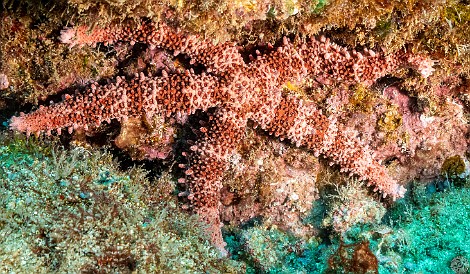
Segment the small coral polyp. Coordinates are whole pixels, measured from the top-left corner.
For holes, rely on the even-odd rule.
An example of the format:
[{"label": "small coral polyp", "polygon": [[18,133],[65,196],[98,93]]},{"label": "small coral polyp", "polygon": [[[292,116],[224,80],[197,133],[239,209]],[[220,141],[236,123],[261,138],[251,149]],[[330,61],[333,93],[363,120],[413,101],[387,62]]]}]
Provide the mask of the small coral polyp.
[{"label": "small coral polyp", "polygon": [[387,174],[387,170],[374,159],[371,150],[362,143],[354,130],[345,128],[334,118],[325,116],[313,103],[282,92],[282,87],[287,83],[299,84],[305,79],[323,79],[327,82],[341,82],[346,85],[359,83],[368,87],[381,77],[401,67],[414,67],[426,78],[432,71],[433,62],[423,57],[400,52],[386,56],[371,50],[360,52],[336,45],[324,37],[293,43],[284,37],[282,45],[276,48],[269,44],[267,53],[259,54],[246,64],[234,42],[215,44],[198,36],[186,34],[162,24],[158,26],[150,21],[143,21],[137,25],[132,23],[88,30],[87,25],[68,28],[62,32],[61,41],[71,45],[94,45],[98,42],[113,43],[118,40],[133,43],[145,43],[151,48],[161,48],[173,51],[175,55],[182,53],[190,58],[190,64],[202,64],[206,69],[198,74],[189,68],[182,73],[170,74],[164,71],[161,76],[153,77],[142,73],[129,80],[118,76],[115,82],[104,85],[93,83],[83,94],[72,97],[67,95],[63,101],[11,119],[10,129],[37,134],[43,132],[50,134],[54,129],[59,135],[62,128],[86,130],[110,119],[125,120],[132,117],[160,115],[173,116],[183,113],[192,114],[197,110],[206,111],[210,108],[216,108],[202,138],[191,147],[186,174],[190,189],[189,197],[193,210],[208,224],[213,243],[223,251],[225,244],[221,236],[219,212],[222,173],[227,169],[228,158],[235,150],[239,141],[243,137],[248,119],[270,134],[311,150],[316,155],[323,155],[332,163],[340,166],[342,172],[356,175],[384,195],[396,199],[404,196],[405,189]]}]

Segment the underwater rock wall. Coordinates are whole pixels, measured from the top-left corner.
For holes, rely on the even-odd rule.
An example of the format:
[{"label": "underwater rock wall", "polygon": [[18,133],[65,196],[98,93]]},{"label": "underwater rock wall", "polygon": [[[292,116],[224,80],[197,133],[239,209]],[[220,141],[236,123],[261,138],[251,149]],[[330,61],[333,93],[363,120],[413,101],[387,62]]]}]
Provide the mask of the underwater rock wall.
[{"label": "underwater rock wall", "polygon": [[[381,1],[158,1],[12,1],[2,1],[0,32],[0,118],[2,122],[2,161],[1,232],[5,237],[0,256],[5,273],[20,262],[20,273],[32,270],[36,272],[125,271],[213,272],[320,273],[326,269],[333,273],[361,273],[378,271],[384,273],[432,271],[463,273],[470,258],[468,232],[470,149],[469,115],[470,105],[470,4],[466,1],[408,1],[392,3]],[[203,229],[194,233],[192,226],[200,221],[191,214],[193,207],[188,156],[211,129],[212,122],[218,114],[215,108],[167,117],[163,115],[143,115],[120,121],[115,120],[71,133],[27,138],[8,129],[12,124],[11,117],[40,110],[96,86],[111,85],[119,75],[128,80],[141,73],[158,77],[182,75],[191,68],[193,74],[226,77],[218,68],[210,70],[211,55],[176,53],[172,47],[152,47],[145,43],[117,41],[70,47],[59,40],[63,28],[86,25],[85,34],[110,26],[137,25],[143,21],[167,26],[178,32],[217,47],[236,44],[233,62],[251,63],[279,48],[295,48],[315,37],[322,43],[337,44],[345,49],[337,54],[366,60],[399,56],[405,64],[380,75],[381,66],[369,66],[371,75],[378,75],[373,82],[345,83],[352,75],[341,75],[341,70],[323,72],[336,75],[334,81],[318,74],[276,85],[284,97],[311,103],[324,117],[352,131],[391,178],[408,190],[405,197],[397,201],[377,195],[364,183],[341,173],[341,158],[331,165],[328,158],[266,133],[250,120],[221,172],[217,204],[223,238],[228,257],[222,260],[215,249],[205,249],[208,238]],[[114,207],[118,231],[101,224],[109,219],[96,211],[108,211]],[[126,234],[126,227],[135,227],[135,232],[124,247],[106,237],[117,239]],[[128,167],[141,164],[149,175],[135,179]],[[335,54],[328,53],[316,61],[334,69]],[[166,231],[175,215],[180,223],[177,232]],[[106,201],[86,196],[95,192]],[[107,185],[107,176],[120,183]],[[156,222],[157,211],[163,211],[160,223]],[[111,163],[110,157],[117,157],[120,163]],[[81,247],[84,240],[90,245],[86,250]],[[129,186],[140,194],[135,198]],[[426,237],[435,237],[437,241],[425,241]],[[110,149],[113,156],[99,151]],[[188,238],[198,234],[196,243]],[[188,264],[178,265],[177,257]],[[78,217],[80,226],[73,231]]]}]

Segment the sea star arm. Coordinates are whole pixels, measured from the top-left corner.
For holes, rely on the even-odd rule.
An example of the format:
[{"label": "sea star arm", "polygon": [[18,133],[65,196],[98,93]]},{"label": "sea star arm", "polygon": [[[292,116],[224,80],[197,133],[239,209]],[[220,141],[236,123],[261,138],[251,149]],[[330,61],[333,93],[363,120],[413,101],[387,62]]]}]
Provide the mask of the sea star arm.
[{"label": "sea star arm", "polygon": [[406,190],[388,175],[386,169],[372,158],[372,153],[356,136],[356,132],[352,130],[348,130],[340,129],[335,119],[327,117],[311,103],[303,100],[291,95],[284,96],[273,97],[270,101],[270,111],[262,109],[252,115],[252,119],[259,124],[261,128],[274,135],[283,139],[288,139],[298,146],[303,146],[313,151],[316,156],[323,155],[330,160],[330,164],[337,164],[341,167],[341,171],[346,173],[358,175],[360,180],[367,181],[369,185],[374,185],[374,191],[378,191],[382,193],[384,197],[390,195],[394,200],[403,196]]},{"label": "sea star arm", "polygon": [[[222,76],[229,71],[246,66],[244,61],[234,42],[215,44],[210,39],[201,39],[201,36],[185,34],[162,23],[158,25],[151,21],[144,20],[138,23],[129,22],[104,28],[96,27],[90,29],[86,26],[78,26],[64,29],[59,40],[72,46],[76,45],[93,44],[98,42],[113,43],[119,40],[124,41],[145,43],[152,47],[157,47],[172,50],[174,54],[185,53],[191,58],[191,63],[199,63],[205,65],[208,72],[214,72]],[[349,84],[360,83],[367,85],[373,84],[375,80],[403,66],[413,67],[425,78],[432,74],[434,61],[419,55],[400,51],[392,54],[386,55],[367,49],[360,52],[343,47],[331,42],[328,38],[322,36],[318,39],[311,37],[309,41],[300,43],[295,47],[288,43],[288,39],[284,38],[284,47],[278,47],[277,50],[285,50],[300,55],[310,76]],[[284,63],[279,59],[277,63],[285,67]],[[300,69],[293,67],[293,71]],[[291,50],[296,48],[300,50]]]},{"label": "sea star arm", "polygon": [[156,47],[171,50],[173,51],[175,56],[182,52],[191,58],[191,63],[199,63],[205,65],[208,72],[215,72],[221,74],[235,67],[245,66],[244,61],[237,48],[233,42],[229,42],[221,43],[216,45],[210,39],[202,39],[198,36],[185,34],[162,23],[158,25],[150,21],[143,21],[138,24],[130,22],[105,28],[95,27],[91,29],[87,26],[79,26],[67,28],[61,31],[60,41],[71,46],[80,45],[94,45],[99,42],[111,44],[117,41],[127,41],[133,43],[139,42],[147,44],[152,48]]},{"label": "sea star arm", "polygon": [[84,93],[73,96],[65,95],[63,101],[46,107],[40,106],[38,110],[28,114],[21,113],[19,117],[11,117],[10,128],[19,131],[39,135],[42,131],[49,135],[53,129],[60,134],[62,128],[68,128],[70,133],[75,129],[83,129],[87,130],[89,126],[97,126],[104,122],[113,119],[126,119],[130,117],[139,117],[143,115],[151,116],[157,113],[169,116],[177,112],[184,112],[191,114],[200,109],[205,111],[210,107],[217,106],[223,99],[224,94],[219,90],[219,80],[216,76],[212,76],[204,73],[197,75],[188,70],[182,74],[166,75],[159,77],[147,77],[142,73],[128,81],[123,77],[117,77],[116,82],[105,85],[94,83],[89,86]]},{"label": "sea star arm", "polygon": [[191,147],[192,153],[189,154],[190,167],[186,172],[188,179],[191,194],[188,197],[195,211],[209,226],[209,232],[213,243],[223,252],[225,243],[222,237],[220,228],[221,224],[219,214],[220,192],[222,185],[221,179],[224,171],[226,170],[228,162],[228,157],[233,154],[239,141],[243,139],[247,120],[244,114],[245,112],[238,107],[226,105],[216,110],[215,114],[211,116],[212,120],[210,125],[206,132],[205,137],[198,141],[195,145]]},{"label": "sea star arm", "polygon": [[408,52],[400,51],[386,55],[381,52],[376,52],[367,48],[362,51],[351,50],[333,43],[322,35],[319,39],[313,37],[307,42],[300,45],[298,51],[304,63],[305,68],[309,75],[327,82],[339,82],[349,85],[359,83],[368,86],[372,85],[376,80],[402,67],[409,67],[415,69],[425,78],[431,75],[434,70],[433,66],[435,62],[428,58]]}]

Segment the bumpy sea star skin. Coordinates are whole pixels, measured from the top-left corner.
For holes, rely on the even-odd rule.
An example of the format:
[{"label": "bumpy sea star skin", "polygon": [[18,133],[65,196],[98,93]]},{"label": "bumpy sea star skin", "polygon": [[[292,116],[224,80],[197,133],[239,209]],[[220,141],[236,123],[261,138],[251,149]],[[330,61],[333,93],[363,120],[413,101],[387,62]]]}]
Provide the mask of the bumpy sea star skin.
[{"label": "bumpy sea star skin", "polygon": [[359,83],[370,85],[377,79],[402,66],[410,66],[418,69],[425,78],[432,72],[432,62],[424,58],[402,54],[384,56],[369,50],[362,52],[351,51],[331,43],[325,37],[294,45],[284,38],[283,45],[246,63],[234,43],[213,44],[209,41],[200,40],[197,36],[185,35],[167,26],[156,27],[153,23],[145,22],[138,26],[88,30],[84,27],[69,28],[63,31],[60,41],[74,45],[93,44],[97,42],[111,43],[118,40],[147,43],[152,47],[159,47],[183,53],[191,58],[191,63],[197,62],[206,66],[206,71],[199,74],[187,69],[183,74],[168,75],[165,71],[162,76],[152,77],[141,74],[130,80],[118,77],[116,82],[101,86],[94,82],[83,94],[74,97],[66,96],[62,102],[43,107],[29,114],[12,117],[10,127],[23,132],[38,134],[55,130],[60,134],[62,128],[68,128],[70,132],[79,128],[86,129],[112,119],[124,119],[146,115],[163,114],[170,116],[182,111],[191,115],[194,111],[217,107],[208,128],[200,128],[206,135],[190,148],[188,168],[186,174],[190,189],[189,199],[195,211],[209,224],[213,243],[224,251],[224,242],[220,232],[219,205],[222,173],[226,170],[228,157],[234,152],[239,140],[243,138],[247,121],[252,120],[257,126],[282,139],[288,139],[298,146],[303,146],[339,165],[343,172],[357,175],[378,191],[395,199],[403,196],[406,190],[388,175],[386,169],[373,159],[371,151],[361,143],[355,131],[345,129],[332,118],[325,116],[313,103],[282,93],[282,85],[288,82],[298,82],[307,77],[321,78],[327,81],[341,81],[346,84]]}]

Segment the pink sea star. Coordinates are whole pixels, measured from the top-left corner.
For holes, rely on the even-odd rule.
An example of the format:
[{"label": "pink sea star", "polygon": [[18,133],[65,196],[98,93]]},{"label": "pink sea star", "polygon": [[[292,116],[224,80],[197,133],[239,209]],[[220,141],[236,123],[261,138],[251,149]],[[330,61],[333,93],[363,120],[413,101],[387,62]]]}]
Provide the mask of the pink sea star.
[{"label": "pink sea star", "polygon": [[313,103],[284,93],[282,87],[287,82],[298,83],[308,77],[349,84],[358,83],[369,85],[379,78],[401,66],[411,66],[419,70],[426,78],[432,71],[432,62],[420,57],[400,53],[384,56],[368,49],[362,52],[351,51],[332,43],[327,38],[313,39],[293,45],[285,37],[282,46],[275,48],[271,47],[265,55],[259,54],[249,62],[245,62],[234,43],[224,43],[217,45],[193,35],[186,35],[167,26],[157,27],[154,23],[144,22],[137,26],[117,26],[104,29],[96,28],[90,31],[85,27],[68,28],[62,32],[61,41],[72,45],[94,44],[98,42],[112,43],[118,40],[147,43],[150,47],[159,47],[174,51],[175,55],[183,53],[191,58],[191,64],[198,63],[205,65],[205,71],[197,74],[191,69],[179,74],[169,74],[164,71],[161,76],[153,77],[141,74],[130,80],[118,76],[114,83],[104,85],[92,84],[83,94],[73,97],[66,95],[63,101],[11,119],[10,128],[24,132],[38,134],[43,131],[49,134],[55,129],[59,135],[62,128],[68,128],[70,132],[79,128],[86,129],[112,119],[124,119],[146,115],[164,114],[169,116],[184,112],[192,115],[196,111],[216,107],[209,126],[200,130],[206,135],[190,148],[189,163],[186,174],[190,189],[189,198],[195,212],[210,225],[210,233],[214,244],[224,251],[224,242],[220,233],[219,205],[222,174],[226,168],[228,157],[233,153],[239,140],[243,138],[247,121],[251,120],[258,126],[275,136],[311,150],[317,155],[323,155],[333,163],[338,164],[343,172],[354,174],[382,193],[395,199],[403,196],[406,190],[388,175],[386,169],[373,159],[371,151],[361,143],[355,131],[343,128],[335,119],[324,115]]}]

